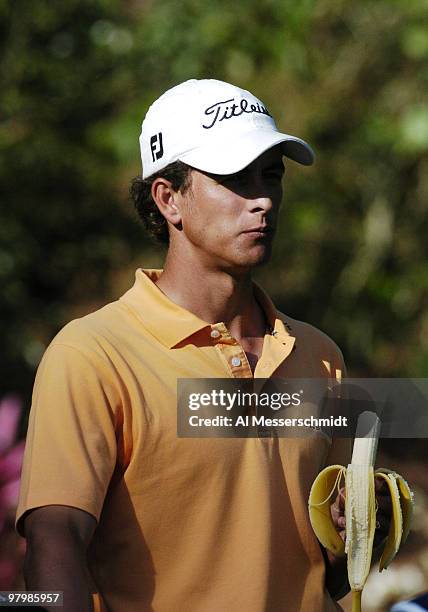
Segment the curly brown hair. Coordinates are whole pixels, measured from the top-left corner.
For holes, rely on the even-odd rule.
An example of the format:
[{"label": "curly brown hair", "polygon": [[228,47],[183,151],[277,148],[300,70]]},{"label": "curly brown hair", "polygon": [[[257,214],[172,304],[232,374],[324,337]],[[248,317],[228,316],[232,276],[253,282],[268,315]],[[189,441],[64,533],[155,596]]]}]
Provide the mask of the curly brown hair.
[{"label": "curly brown hair", "polygon": [[157,241],[169,245],[169,234],[167,222],[152,197],[151,192],[152,185],[154,180],[161,177],[171,182],[172,188],[176,191],[180,191],[183,195],[191,186],[191,173],[192,167],[179,160],[170,164],[158,172],[145,179],[141,177],[135,177],[132,181],[130,187],[130,196],[140,219],[149,235]]}]

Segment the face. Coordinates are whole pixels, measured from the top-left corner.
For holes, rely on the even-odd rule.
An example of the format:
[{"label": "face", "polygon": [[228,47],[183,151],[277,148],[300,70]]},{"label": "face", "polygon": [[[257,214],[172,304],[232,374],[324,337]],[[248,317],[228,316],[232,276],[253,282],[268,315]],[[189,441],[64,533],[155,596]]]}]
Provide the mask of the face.
[{"label": "face", "polygon": [[266,263],[270,258],[278,214],[282,198],[282,180],[284,172],[281,148],[277,146],[264,153],[242,171],[232,175],[215,175],[193,170],[191,189],[183,195],[180,209],[181,215],[182,239],[186,241],[189,247],[198,251],[198,256],[204,258],[206,265],[226,269],[246,270]]}]

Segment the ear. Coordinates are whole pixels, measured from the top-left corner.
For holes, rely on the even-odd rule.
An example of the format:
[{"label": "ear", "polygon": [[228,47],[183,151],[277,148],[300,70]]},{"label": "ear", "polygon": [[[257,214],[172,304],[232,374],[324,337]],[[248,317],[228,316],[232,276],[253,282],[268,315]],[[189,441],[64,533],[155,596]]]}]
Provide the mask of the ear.
[{"label": "ear", "polygon": [[178,204],[179,196],[179,192],[176,192],[172,187],[171,182],[161,177],[155,179],[152,184],[151,191],[152,198],[167,221],[174,225],[181,223],[181,215]]}]

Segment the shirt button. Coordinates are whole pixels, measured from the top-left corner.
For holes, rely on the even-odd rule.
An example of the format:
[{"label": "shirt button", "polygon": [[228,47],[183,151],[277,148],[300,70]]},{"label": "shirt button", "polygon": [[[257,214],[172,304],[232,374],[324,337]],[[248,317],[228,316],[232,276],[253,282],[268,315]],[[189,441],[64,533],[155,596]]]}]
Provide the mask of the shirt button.
[{"label": "shirt button", "polygon": [[217,329],[212,329],[210,333],[210,334],[212,338],[216,338],[220,337],[221,334],[220,333]]},{"label": "shirt button", "polygon": [[235,367],[237,367],[241,365],[241,359],[237,357],[233,357],[231,360],[231,364]]}]

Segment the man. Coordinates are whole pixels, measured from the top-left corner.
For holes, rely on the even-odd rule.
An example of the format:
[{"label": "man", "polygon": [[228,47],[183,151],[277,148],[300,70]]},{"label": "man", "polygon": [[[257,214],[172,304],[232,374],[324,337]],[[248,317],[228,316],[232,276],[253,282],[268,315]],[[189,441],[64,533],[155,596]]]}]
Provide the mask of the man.
[{"label": "man", "polygon": [[[27,537],[26,581],[29,589],[64,590],[64,612],[92,610],[91,592],[99,592],[98,604],[113,612],[168,611],[198,612],[329,611],[340,609],[332,599],[346,589],[345,562],[321,550],[308,521],[307,500],[312,481],[327,463],[348,463],[350,442],[314,432],[305,438],[181,438],[177,436],[177,379],[186,378],[342,377],[344,366],[340,351],[324,333],[278,312],[266,294],[251,279],[252,269],[269,261],[282,196],[283,156],[308,166],[314,162],[311,148],[301,139],[279,132],[264,105],[249,92],[216,80],[190,80],[168,91],[151,106],[144,120],[140,139],[144,178],[135,181],[132,189],[137,208],[151,232],[169,245],[163,272],[137,270],[135,285],[119,300],[66,326],[51,343],[39,367],[34,392],[17,522],[19,531]],[[343,495],[336,500],[333,512],[339,531],[344,527]]]}]

